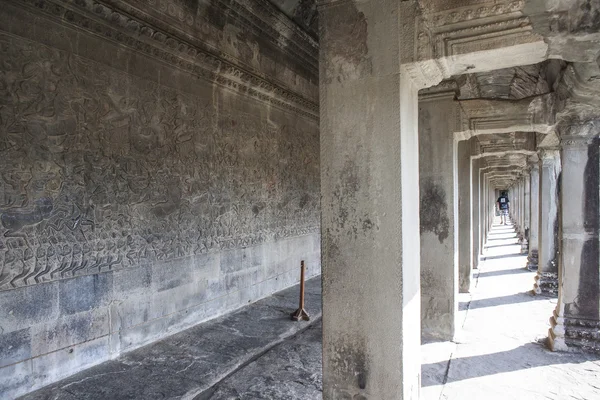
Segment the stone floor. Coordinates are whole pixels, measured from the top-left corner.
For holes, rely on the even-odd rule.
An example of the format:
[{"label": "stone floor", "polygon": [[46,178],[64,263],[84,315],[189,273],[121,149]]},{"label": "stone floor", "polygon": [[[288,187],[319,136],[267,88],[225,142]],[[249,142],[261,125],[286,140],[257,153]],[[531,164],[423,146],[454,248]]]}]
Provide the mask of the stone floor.
[{"label": "stone floor", "polygon": [[[249,306],[241,311],[212,322],[196,327],[79,374],[69,379],[25,397],[31,399],[192,399],[200,400],[235,399],[260,399],[301,400],[320,399],[322,391],[320,301],[320,282],[318,278],[307,282],[307,307],[314,317],[310,324],[289,322],[288,315],[296,306],[297,288],[293,288]],[[462,329],[455,342],[423,343],[422,400],[513,399],[600,399],[600,357],[576,353],[552,353],[542,345],[549,325],[548,320],[557,300],[530,295],[535,274],[525,269],[526,258],[522,255],[512,227],[494,226],[486,246],[484,260],[475,273],[471,293],[461,295],[459,316]]]},{"label": "stone floor", "polygon": [[[289,315],[298,307],[298,286],[294,287],[252,304],[239,311],[192,328],[158,342],[130,352],[114,360],[102,364],[23,397],[28,400],[123,399],[198,399],[234,399],[238,398],[305,399],[320,397],[321,389],[321,346],[320,341],[321,295],[320,278],[316,277],[306,282],[306,307],[311,315],[311,321],[292,322]],[[251,378],[259,371],[257,379]]]},{"label": "stone floor", "polygon": [[475,273],[470,294],[461,294],[459,306],[461,331],[453,343],[427,343],[422,345],[423,357],[422,398],[427,400],[450,399],[454,400],[475,399],[525,399],[529,400],[548,399],[600,399],[600,356],[587,355],[578,353],[554,353],[547,350],[544,344],[549,326],[549,318],[556,304],[556,300],[547,297],[533,296],[530,292],[533,287],[535,273],[525,269],[526,257],[522,255],[512,226],[495,225],[490,232],[480,267]]}]

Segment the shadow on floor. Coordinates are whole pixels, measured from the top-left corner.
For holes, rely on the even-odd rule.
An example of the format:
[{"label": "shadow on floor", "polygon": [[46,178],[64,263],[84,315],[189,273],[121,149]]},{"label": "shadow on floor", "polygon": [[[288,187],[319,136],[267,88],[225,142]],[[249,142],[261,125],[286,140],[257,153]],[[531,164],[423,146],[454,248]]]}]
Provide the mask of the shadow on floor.
[{"label": "shadow on floor", "polygon": [[496,248],[501,247],[512,246],[519,245],[518,241],[513,243],[503,244],[487,245],[483,247],[487,249],[492,248]]},{"label": "shadow on floor", "polygon": [[522,303],[531,301],[544,300],[548,300],[548,297],[539,296],[535,296],[528,293],[517,293],[511,295],[482,299],[472,300],[469,302],[459,302],[459,310],[462,311],[466,310],[468,306],[469,310],[488,307],[492,307],[510,304]]},{"label": "shadow on floor", "polygon": [[517,239],[517,237],[515,236],[511,236],[499,238],[494,238],[491,234],[487,240],[488,242],[493,241],[505,241],[513,239]]},{"label": "shadow on floor", "polygon": [[538,270],[533,271],[523,268],[516,268],[518,269],[496,270],[497,271],[480,272],[478,276],[479,278],[504,275],[509,275],[527,273],[532,274],[533,277],[537,271]]},{"label": "shadow on floor", "polygon": [[[591,361],[600,360],[600,355],[587,355],[583,358],[581,354],[555,353],[545,349],[543,345],[534,343],[528,343],[511,350],[495,353],[462,358],[451,359],[449,369],[447,360],[436,363],[422,365],[422,376],[432,376],[432,371],[443,371],[448,370],[447,377],[447,383],[486,376],[490,376],[502,373],[512,372],[535,367],[564,364],[576,364]],[[437,379],[423,379],[422,386],[432,386],[441,384],[439,374]]]},{"label": "shadow on floor", "polygon": [[517,232],[512,228],[508,228],[506,229],[494,229],[489,232],[488,235],[493,235],[510,234],[514,234]]},{"label": "shadow on floor", "polygon": [[527,254],[519,252],[520,253],[513,253],[505,254],[490,256],[482,256],[482,261],[489,260],[497,259],[510,258],[522,256],[526,256]]}]

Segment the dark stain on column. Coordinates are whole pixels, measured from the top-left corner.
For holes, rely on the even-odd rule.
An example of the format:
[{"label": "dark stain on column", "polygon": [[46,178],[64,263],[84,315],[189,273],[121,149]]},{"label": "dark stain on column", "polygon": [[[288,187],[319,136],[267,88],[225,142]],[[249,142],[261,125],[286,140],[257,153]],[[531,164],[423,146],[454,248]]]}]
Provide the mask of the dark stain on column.
[{"label": "dark stain on column", "polygon": [[[350,396],[341,398],[364,399],[368,398],[363,395],[367,393],[368,378],[367,357],[365,353],[365,344],[363,340],[353,341],[347,338],[340,340],[340,345],[335,351],[335,357],[332,361],[333,367],[340,371],[335,375],[347,378],[348,389],[343,390],[344,394]],[[351,390],[352,387],[358,390]],[[346,385],[339,385],[343,387]]]},{"label": "dark stain on column", "polygon": [[[600,278],[599,257],[599,248],[598,237],[592,234],[592,238],[586,240],[582,249],[579,282],[578,298],[576,300],[577,313],[583,317],[598,317],[599,313]],[[600,139],[596,137],[588,147],[588,158],[584,172],[584,191],[583,195],[584,207],[584,227],[585,232],[594,234],[598,232],[599,204],[599,151]]]},{"label": "dark stain on column", "polygon": [[434,183],[433,179],[428,178],[422,182],[420,204],[420,230],[421,234],[428,231],[437,235],[441,244],[449,235],[449,219],[447,213],[447,205],[446,194],[443,188],[439,185]]},{"label": "dark stain on column", "polygon": [[371,74],[372,68],[371,59],[368,54],[367,40],[368,36],[368,24],[365,14],[359,11],[353,2],[340,4],[323,11],[328,14],[326,19],[330,22],[319,25],[320,37],[325,39],[321,41],[321,54],[329,54],[321,63],[326,82],[330,83],[335,80],[342,82],[348,79],[358,79]]}]

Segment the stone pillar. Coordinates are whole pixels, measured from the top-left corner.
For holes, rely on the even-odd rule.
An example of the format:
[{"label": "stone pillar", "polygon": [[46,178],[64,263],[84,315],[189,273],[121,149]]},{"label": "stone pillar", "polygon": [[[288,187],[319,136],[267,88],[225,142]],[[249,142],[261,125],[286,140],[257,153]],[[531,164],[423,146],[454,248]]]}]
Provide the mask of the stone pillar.
[{"label": "stone pillar", "polygon": [[516,200],[516,182],[513,182],[510,187],[509,190],[509,211],[510,217],[514,225],[515,224],[516,225],[515,211],[517,207]]},{"label": "stone pillar", "polygon": [[578,347],[588,351],[600,352],[600,269],[599,246],[599,146],[598,133],[600,129],[600,120],[581,123],[572,123],[565,129],[561,131],[561,159],[562,169],[560,183],[560,207],[559,211],[560,229],[559,281],[558,302],[550,321],[549,340],[552,350],[565,350],[569,347]]},{"label": "stone pillar", "polygon": [[511,218],[514,225],[516,230],[516,228],[518,224],[517,212],[518,208],[518,182],[515,180],[512,187],[511,194],[512,192],[512,197],[510,200]]},{"label": "stone pillar", "polygon": [[485,189],[485,176],[482,169],[480,169],[479,178],[479,205],[478,209],[479,213],[478,219],[479,219],[478,227],[479,225],[478,236],[478,255],[481,256],[482,255],[486,239],[484,235],[485,227],[485,216],[484,212],[485,206],[485,195],[484,197]]},{"label": "stone pillar", "polygon": [[523,238],[521,252],[527,254],[528,252],[529,241],[530,223],[530,184],[529,169],[525,169],[525,174],[523,178],[523,199],[522,203],[523,209]]},{"label": "stone pillar", "polygon": [[529,249],[527,268],[532,271],[538,270],[538,243],[539,239],[538,235],[539,227],[539,166],[537,156],[532,159],[532,164],[530,172],[530,216]]},{"label": "stone pillar", "polygon": [[523,219],[524,187],[524,183],[522,174],[519,178],[519,188],[518,207],[519,229],[519,235],[521,239],[521,243],[523,241],[524,233]]},{"label": "stone pillar", "polygon": [[479,170],[481,162],[480,159],[471,159],[471,252],[472,269],[477,269],[479,261],[479,183]]},{"label": "stone pillar", "polygon": [[[399,30],[409,25],[400,23],[400,18],[414,21],[416,13],[413,2],[377,1],[345,1],[322,4],[319,9],[320,57],[321,191],[323,334],[323,399],[418,399],[420,391],[420,280],[418,126],[418,110],[417,89],[408,76],[401,72],[401,38],[415,37]],[[402,44],[412,48],[407,38]]]},{"label": "stone pillar", "polygon": [[469,292],[470,288],[472,272],[471,251],[471,235],[470,222],[471,218],[470,205],[470,192],[471,188],[470,179],[470,147],[468,141],[460,141],[458,144],[457,154],[458,184],[458,211],[459,219],[458,228],[459,242],[458,246],[459,260],[459,292],[464,293]]},{"label": "stone pillar", "polygon": [[560,172],[560,156],[557,149],[542,149],[539,154],[540,160],[540,179],[539,192],[540,196],[539,207],[538,254],[538,272],[535,279],[534,290],[535,294],[557,295],[558,285],[558,265],[557,260],[558,238],[558,211],[559,199],[557,189],[557,185]]},{"label": "stone pillar", "polygon": [[454,91],[439,93],[423,94],[419,95],[419,167],[420,213],[421,275],[421,322],[423,337],[451,340],[454,338],[458,308],[458,265],[455,230],[457,215],[454,202],[455,181],[454,177],[455,173],[454,160],[456,156],[458,142],[454,142],[453,125],[449,123],[449,117],[455,113]]},{"label": "stone pillar", "polygon": [[486,234],[487,212],[487,198],[486,194],[487,190],[487,172],[482,171],[481,176],[480,206],[480,216],[481,220],[480,231],[480,254],[482,254],[485,247],[486,242],[487,238]]}]

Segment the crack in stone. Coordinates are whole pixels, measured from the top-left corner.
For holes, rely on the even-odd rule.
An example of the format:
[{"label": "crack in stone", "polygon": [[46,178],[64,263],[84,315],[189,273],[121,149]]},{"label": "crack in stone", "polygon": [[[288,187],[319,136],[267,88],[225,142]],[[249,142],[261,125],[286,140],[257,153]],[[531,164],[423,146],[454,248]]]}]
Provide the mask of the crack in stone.
[{"label": "crack in stone", "polygon": [[272,343],[261,351],[258,352],[248,359],[239,364],[228,373],[224,375],[219,379],[210,387],[204,390],[200,393],[194,396],[191,400],[210,400],[214,394],[219,389],[220,384],[241,370],[259,359],[274,349],[286,342],[292,340],[309,329],[321,320],[321,316],[318,316],[310,320],[310,323],[293,334],[283,338],[280,336],[278,340]]}]

